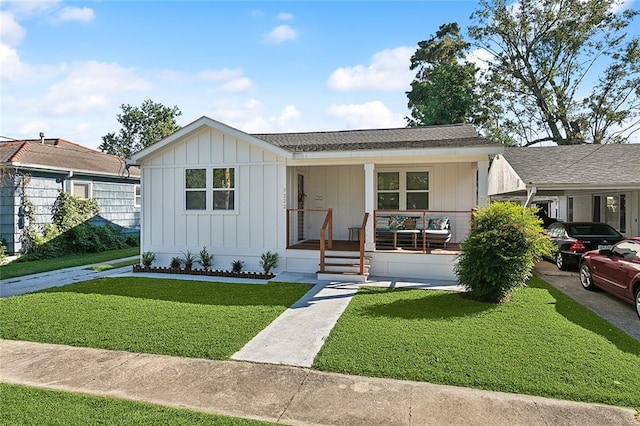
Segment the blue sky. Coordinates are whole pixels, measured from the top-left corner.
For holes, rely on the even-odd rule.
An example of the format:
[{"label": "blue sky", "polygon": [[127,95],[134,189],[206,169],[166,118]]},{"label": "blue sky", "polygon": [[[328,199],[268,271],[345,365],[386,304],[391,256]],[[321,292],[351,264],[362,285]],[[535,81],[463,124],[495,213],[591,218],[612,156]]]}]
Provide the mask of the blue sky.
[{"label": "blue sky", "polygon": [[409,70],[409,62],[418,42],[432,36],[441,24],[456,21],[464,28],[477,5],[476,1],[296,1],[282,2],[260,1],[36,1],[0,2],[0,53],[2,82],[0,135],[12,138],[37,138],[41,130],[48,137],[59,137],[96,149],[104,134],[120,129],[116,119],[122,104],[140,105],[145,98],[181,109],[179,124],[184,125],[205,115],[249,133],[404,127],[408,113],[406,93],[415,74]]}]

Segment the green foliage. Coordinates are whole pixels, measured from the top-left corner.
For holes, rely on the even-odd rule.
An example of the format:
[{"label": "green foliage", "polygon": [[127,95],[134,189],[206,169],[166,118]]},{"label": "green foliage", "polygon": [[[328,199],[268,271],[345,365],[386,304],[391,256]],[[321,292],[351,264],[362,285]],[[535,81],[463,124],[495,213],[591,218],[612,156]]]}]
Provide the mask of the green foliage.
[{"label": "green foliage", "polygon": [[100,213],[99,205],[95,199],[81,199],[66,192],[60,192],[52,207],[52,222],[57,227],[60,232],[64,232],[86,221],[92,217]]},{"label": "green foliage", "polygon": [[269,274],[271,271],[277,267],[279,259],[279,254],[276,252],[267,251],[261,255],[260,266],[264,269],[265,274]]},{"label": "green foliage", "polygon": [[175,119],[182,114],[177,106],[170,108],[149,99],[144,101],[139,108],[128,104],[121,105],[122,113],[117,115],[117,121],[122,125],[118,133],[109,133],[102,137],[103,142],[99,147],[103,152],[125,158],[153,144],[180,129]]},{"label": "green foliage", "polygon": [[480,76],[482,83],[482,126],[491,133],[506,133],[506,140],[517,141],[521,146],[543,141],[552,141],[560,145],[568,144],[622,142],[637,129],[640,103],[640,44],[637,33],[627,32],[639,11],[619,9],[620,0],[592,0],[576,1],[554,0],[521,0],[515,3],[507,0],[481,0],[479,9],[471,16],[474,22],[468,30],[477,47],[489,53],[486,71]]},{"label": "green foliage", "polygon": [[487,207],[478,208],[472,219],[472,228],[466,240],[461,243],[461,254],[455,267],[455,273],[458,279],[467,289],[472,298],[485,301],[500,302],[508,299],[514,288],[525,286],[527,279],[531,277],[534,264],[544,255],[550,255],[554,247],[546,235],[536,214],[538,207],[528,208],[512,202],[495,202]]},{"label": "green foliage", "polygon": [[193,253],[188,250],[185,252],[181,252],[183,255],[182,262],[184,265],[185,269],[190,269],[194,266],[192,265],[197,262],[197,258]]},{"label": "green foliage", "polygon": [[197,260],[204,269],[207,270],[212,266],[213,260],[213,254],[210,254],[207,250],[205,245],[199,253],[198,260]]},{"label": "green foliage", "polygon": [[155,253],[148,251],[147,252],[143,252],[141,256],[142,258],[142,263],[144,267],[149,267],[152,265],[156,258]]},{"label": "green foliage", "polygon": [[181,257],[175,256],[176,257],[172,257],[170,261],[170,268],[173,269],[180,269],[183,261]]},{"label": "green foliage", "polygon": [[23,251],[25,255],[25,260],[45,259],[75,253],[89,253],[138,246],[139,242],[136,236],[123,236],[121,228],[110,224],[103,226],[98,226],[87,221],[92,217],[100,212],[98,202],[94,199],[83,200],[65,192],[61,192],[56,199],[52,208],[52,223],[40,225],[40,230],[35,224],[35,207],[25,196],[22,203],[29,217],[29,223],[23,232]]},{"label": "green foliage", "polygon": [[418,43],[418,48],[412,57],[410,69],[417,70],[416,78],[411,84],[411,91],[407,92],[408,106],[411,111],[411,118],[406,118],[410,127],[414,126],[461,123],[469,120],[476,104],[476,96],[474,92],[476,70],[474,65],[466,61],[462,62],[470,45],[464,41],[457,23],[450,23],[441,26],[434,36],[427,40]]},{"label": "green foliage", "polygon": [[237,273],[241,272],[244,267],[244,262],[240,260],[235,260],[231,262],[232,271],[236,273]]},{"label": "green foliage", "polygon": [[6,257],[7,251],[7,247],[5,239],[2,237],[0,237],[0,264]]}]

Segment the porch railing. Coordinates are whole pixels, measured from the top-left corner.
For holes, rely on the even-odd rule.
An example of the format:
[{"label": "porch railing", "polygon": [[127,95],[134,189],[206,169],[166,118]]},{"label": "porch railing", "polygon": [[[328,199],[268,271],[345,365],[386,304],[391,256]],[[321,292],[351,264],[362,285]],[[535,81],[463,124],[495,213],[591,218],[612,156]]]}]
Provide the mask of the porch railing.
[{"label": "porch railing", "polygon": [[[291,230],[294,225],[291,221],[292,217],[292,214],[303,215],[306,213],[324,213],[326,217],[332,209],[295,209],[288,208],[286,211],[286,248],[290,248],[292,246],[291,235]],[[333,232],[333,228],[332,217],[330,220],[330,224],[328,228],[329,232],[327,234],[332,245]],[[295,221],[295,215],[294,218]]]},{"label": "porch railing", "polygon": [[333,209],[329,208],[326,215],[324,222],[320,230],[320,272],[323,273],[325,272],[325,250],[326,252],[325,243],[326,233],[328,227],[328,249],[331,250],[333,245],[333,241],[332,237],[333,233],[332,216],[332,210]]},{"label": "porch railing", "polygon": [[366,225],[369,217],[369,213],[367,211],[364,215],[362,223],[359,232],[359,254],[360,258],[359,265],[359,274],[362,275],[364,274],[364,263],[365,241],[365,237]]}]

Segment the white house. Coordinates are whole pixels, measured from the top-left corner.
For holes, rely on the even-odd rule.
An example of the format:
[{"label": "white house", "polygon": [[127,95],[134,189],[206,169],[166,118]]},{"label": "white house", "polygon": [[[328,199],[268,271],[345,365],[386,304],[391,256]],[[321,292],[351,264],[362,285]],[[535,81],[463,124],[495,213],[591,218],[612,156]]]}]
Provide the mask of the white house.
[{"label": "white house", "polygon": [[[438,226],[449,220],[448,236],[450,249],[465,238],[469,231],[472,208],[488,203],[487,178],[490,156],[503,152],[503,145],[480,138],[471,125],[454,125],[411,128],[274,134],[248,134],[207,117],[202,117],[157,143],[133,155],[129,163],[141,166],[142,180],[141,250],[155,252],[158,265],[167,265],[171,258],[189,250],[195,254],[204,246],[214,254],[214,268],[227,269],[232,260],[244,260],[247,270],[259,270],[260,255],[266,251],[277,251],[281,257],[276,271],[315,272],[349,272],[349,279],[364,279],[368,273],[377,276],[451,278],[456,254],[450,250],[442,250],[445,240],[430,237],[427,224]],[[409,217],[404,226],[393,226]]]},{"label": "white house", "polygon": [[489,173],[489,194],[492,200],[510,199],[519,201],[526,205],[533,203],[540,205],[546,204],[550,216],[562,221],[594,221],[608,223],[626,236],[635,236],[640,235],[638,220],[640,216],[640,144],[609,144],[605,145],[580,145],[516,148],[508,148],[493,160]]}]

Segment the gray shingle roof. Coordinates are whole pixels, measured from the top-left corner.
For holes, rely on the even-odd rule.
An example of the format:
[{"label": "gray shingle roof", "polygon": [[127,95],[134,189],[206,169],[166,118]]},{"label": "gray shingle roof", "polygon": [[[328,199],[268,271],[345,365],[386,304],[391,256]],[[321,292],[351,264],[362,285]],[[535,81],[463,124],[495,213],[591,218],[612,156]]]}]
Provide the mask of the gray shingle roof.
[{"label": "gray shingle roof", "polygon": [[421,148],[450,148],[500,145],[497,143],[489,141],[479,136],[472,125],[464,124],[458,125],[446,125],[388,129],[353,130],[317,132],[266,134],[251,134],[255,137],[273,145],[291,152],[349,151],[358,150],[408,149]]},{"label": "gray shingle roof", "polygon": [[608,144],[606,145],[576,145],[543,147],[509,148],[505,149],[503,156],[526,184],[597,184],[601,183],[614,184],[640,184],[640,144]]},{"label": "gray shingle roof", "polygon": [[[127,176],[124,161],[116,156],[110,155],[61,139],[47,139],[44,144],[37,140],[25,140],[0,143],[0,164],[24,167],[37,167],[70,170],[77,172],[86,172],[96,174],[108,175]],[[140,175],[138,167],[130,167],[129,176],[136,177]]]}]

